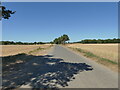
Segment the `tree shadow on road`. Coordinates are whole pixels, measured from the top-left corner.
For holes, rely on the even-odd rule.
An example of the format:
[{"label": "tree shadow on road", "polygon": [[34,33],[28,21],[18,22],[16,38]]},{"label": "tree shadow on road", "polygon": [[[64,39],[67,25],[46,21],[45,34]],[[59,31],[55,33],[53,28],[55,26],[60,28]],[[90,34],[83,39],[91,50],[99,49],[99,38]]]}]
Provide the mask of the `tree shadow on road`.
[{"label": "tree shadow on road", "polygon": [[[3,57],[3,79],[3,89],[12,89],[20,87],[20,86],[25,87],[27,85],[31,87],[32,89],[41,88],[55,88],[60,87],[58,86],[64,87],[68,85],[67,83],[72,80],[76,78],[73,76],[83,71],[89,71],[93,70],[93,68],[85,63],[74,63],[64,62],[64,60],[59,58],[54,58],[54,57],[49,55],[41,56],[35,56],[31,55],[23,54],[21,59],[19,55],[15,56],[7,57]],[[11,60],[15,61],[14,62],[18,60],[22,62],[18,63],[16,63],[14,64],[13,61],[11,65],[9,61],[9,66],[8,63],[6,65],[7,60]],[[12,60],[16,57],[17,58],[16,60]],[[28,59],[25,59],[26,58]]]}]

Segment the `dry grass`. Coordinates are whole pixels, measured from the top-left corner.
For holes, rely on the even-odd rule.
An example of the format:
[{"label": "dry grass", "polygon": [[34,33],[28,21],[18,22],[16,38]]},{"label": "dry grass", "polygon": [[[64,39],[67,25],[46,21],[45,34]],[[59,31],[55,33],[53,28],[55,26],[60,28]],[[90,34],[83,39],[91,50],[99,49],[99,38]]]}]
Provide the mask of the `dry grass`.
[{"label": "dry grass", "polygon": [[76,48],[80,48],[81,49],[92,53],[96,55],[97,56],[111,60],[115,62],[118,62],[118,44],[67,44],[68,47]]},{"label": "dry grass", "polygon": [[29,53],[29,52],[34,50],[40,47],[41,48],[47,48],[51,45],[49,44],[45,44],[43,45],[1,45],[0,47],[0,51],[2,51],[2,55],[1,53],[0,56],[6,56],[15,55],[19,53],[27,53],[25,54]]}]

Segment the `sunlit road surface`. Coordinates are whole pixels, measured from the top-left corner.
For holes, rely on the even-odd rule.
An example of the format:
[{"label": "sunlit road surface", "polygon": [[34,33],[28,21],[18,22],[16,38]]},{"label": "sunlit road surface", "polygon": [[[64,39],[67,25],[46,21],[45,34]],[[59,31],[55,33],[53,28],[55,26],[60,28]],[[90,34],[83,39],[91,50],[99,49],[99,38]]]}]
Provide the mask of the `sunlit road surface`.
[{"label": "sunlit road surface", "polygon": [[84,63],[91,66],[93,69],[94,70],[90,70],[86,71],[87,70],[78,73],[78,74],[75,75],[75,79],[74,79],[67,84],[69,85],[64,88],[118,88],[118,73],[114,72],[110,70],[104,66],[99,64],[84,57],[73,52],[72,51],[65,48],[61,46],[57,45],[55,45],[53,49],[49,54],[54,56],[53,57],[61,58],[62,59],[66,62],[75,63]]}]

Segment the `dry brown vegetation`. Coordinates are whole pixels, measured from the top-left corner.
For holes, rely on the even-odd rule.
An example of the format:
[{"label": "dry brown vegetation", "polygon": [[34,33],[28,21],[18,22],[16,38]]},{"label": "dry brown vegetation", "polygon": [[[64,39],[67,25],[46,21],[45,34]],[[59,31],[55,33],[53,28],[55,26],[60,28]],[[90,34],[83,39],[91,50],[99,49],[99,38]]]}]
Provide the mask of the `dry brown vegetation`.
[{"label": "dry brown vegetation", "polygon": [[66,46],[74,48],[79,48],[92,53],[103,58],[105,58],[113,61],[118,62],[118,44],[69,44]]},{"label": "dry brown vegetation", "polygon": [[[0,49],[1,52],[2,50],[2,54],[0,54],[0,56],[6,56],[15,55],[20,53],[24,53],[28,54],[29,52],[37,49],[38,48],[47,48],[51,45],[49,44],[44,44],[42,45],[2,45]],[[44,50],[43,49],[43,51],[44,51]]]},{"label": "dry brown vegetation", "polygon": [[95,60],[97,62],[106,66],[112,70],[116,72],[118,72],[118,53],[119,55],[118,50],[118,44],[67,44],[66,46],[77,52],[78,52],[87,57],[93,59],[91,60]]},{"label": "dry brown vegetation", "polygon": [[40,57],[47,55],[47,54],[49,50],[50,49],[51,49],[50,47],[54,46],[50,44],[43,44],[45,45],[41,44],[43,45],[2,45],[2,48],[0,50],[2,50],[3,54],[2,56],[1,54],[2,60],[3,70],[5,70],[9,68],[10,67],[15,67],[20,64],[22,64],[33,59],[34,57],[38,57],[42,56]]}]

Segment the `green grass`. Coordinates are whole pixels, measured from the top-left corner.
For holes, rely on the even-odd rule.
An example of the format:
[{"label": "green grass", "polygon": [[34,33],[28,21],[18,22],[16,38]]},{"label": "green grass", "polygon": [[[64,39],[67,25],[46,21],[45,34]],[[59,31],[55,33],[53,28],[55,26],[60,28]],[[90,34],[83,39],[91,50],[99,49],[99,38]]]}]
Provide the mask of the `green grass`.
[{"label": "green grass", "polygon": [[28,52],[28,54],[31,54],[40,50],[44,50],[44,48],[40,48],[40,47],[32,51]]},{"label": "green grass", "polygon": [[113,61],[109,59],[104,58],[96,55],[92,53],[79,48],[71,48],[78,51],[84,54],[84,56],[97,59],[98,61],[102,61],[113,64],[118,64],[118,63]]}]

